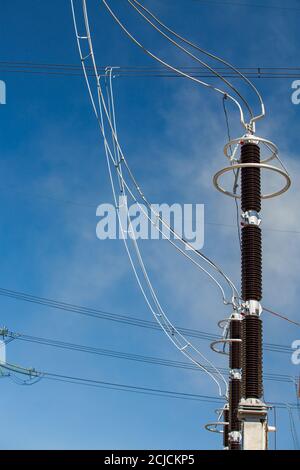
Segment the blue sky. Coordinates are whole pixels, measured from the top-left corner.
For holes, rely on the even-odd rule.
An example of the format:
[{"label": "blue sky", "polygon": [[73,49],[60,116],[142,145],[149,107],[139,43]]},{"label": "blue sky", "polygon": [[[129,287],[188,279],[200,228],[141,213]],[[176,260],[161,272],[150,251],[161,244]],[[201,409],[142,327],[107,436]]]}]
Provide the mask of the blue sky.
[{"label": "blue sky", "polygon": [[[99,203],[112,201],[102,144],[82,76],[74,77],[7,73],[0,71],[0,79],[5,80],[7,88],[7,104],[0,107],[1,239],[0,287],[152,320],[134,279],[121,241],[101,241],[96,238],[96,209]],[[232,227],[217,226],[208,223],[234,223],[233,202],[216,192],[211,183],[214,172],[224,166],[223,147],[226,142],[226,131],[221,99],[217,94],[181,79],[119,78],[114,81],[120,136],[125,152],[147,196],[154,202],[197,202],[205,204],[205,252],[219,262],[238,285],[240,270],[236,230]],[[18,386],[7,378],[1,380],[2,422],[0,445],[2,449],[194,448],[211,449],[222,447],[219,439],[203,430],[204,423],[213,419],[214,405],[103,390],[44,380],[33,386]],[[151,0],[144,3],[182,34],[239,66],[298,67],[299,10],[209,4],[194,0]],[[91,319],[36,305],[1,297],[1,324],[16,332],[138,354],[183,360],[164,334],[102,320]],[[203,373],[132,362],[15,341],[7,346],[7,361],[27,367],[107,381],[193,393],[216,395],[216,388]],[[69,1],[1,0],[1,61],[79,64]],[[143,242],[141,246],[152,279],[163,305],[174,323],[186,327],[217,333],[217,321],[229,315],[230,311],[224,308],[216,290],[205,277],[177,255],[165,242]],[[276,142],[293,178],[293,187],[287,195],[263,205],[264,225],[269,228],[299,230],[298,216],[300,163],[298,154],[300,107],[291,103],[291,79],[255,80],[265,99],[268,117],[257,127],[258,134]],[[297,308],[300,252],[299,235],[286,232],[266,231],[264,235],[264,304],[297,319]],[[96,56],[99,65],[156,65],[125,37],[105,11],[100,1],[88,0]],[[176,65],[189,64],[138,19],[124,1],[110,1],[128,26],[149,46]],[[265,341],[287,345],[299,337],[299,329],[279,320],[265,316]],[[299,369],[292,364],[288,354],[265,353],[265,371],[297,376]],[[295,402],[294,385],[266,381],[266,400]],[[278,411],[277,448],[293,449],[287,411]],[[242,132],[235,109],[229,105],[233,136]],[[209,352],[209,342],[196,340],[197,347],[222,365],[227,364]],[[260,5],[298,7],[299,3],[259,0]],[[245,90],[254,107],[256,98]]]}]

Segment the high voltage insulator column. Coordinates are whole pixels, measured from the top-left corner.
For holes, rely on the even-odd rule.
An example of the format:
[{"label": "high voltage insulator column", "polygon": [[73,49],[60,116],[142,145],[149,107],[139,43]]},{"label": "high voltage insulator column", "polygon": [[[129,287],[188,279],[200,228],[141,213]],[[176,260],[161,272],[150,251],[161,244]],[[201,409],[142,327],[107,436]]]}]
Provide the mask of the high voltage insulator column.
[{"label": "high voltage insulator column", "polygon": [[241,450],[241,424],[238,417],[238,409],[241,396],[241,324],[242,316],[237,313],[233,313],[229,321],[229,398],[229,431],[228,438],[229,450]]},{"label": "high voltage insulator column", "polygon": [[[248,132],[242,138],[234,139],[227,143],[223,151],[231,164],[216,173],[213,180],[215,187],[222,193],[234,198],[241,198],[242,221],[241,238],[242,290],[242,304],[235,305],[236,311],[229,320],[230,334],[228,339],[230,360],[229,403],[229,428],[228,441],[230,449],[257,450],[267,450],[267,436],[268,432],[267,415],[267,407],[263,400],[262,349],[262,322],[261,318],[262,308],[260,302],[262,298],[262,238],[260,224],[261,200],[281,195],[288,190],[291,184],[290,178],[278,157],[278,149],[275,144],[263,138],[253,135],[254,130],[253,126],[247,126]],[[261,194],[261,170],[272,171],[284,178],[285,182],[280,189],[269,194]],[[233,172],[236,177],[236,170],[241,172],[241,192],[240,197],[236,192],[225,189],[220,184],[220,179],[226,172]],[[260,146],[268,150],[268,155],[261,160],[260,151]],[[241,147],[241,155],[239,160],[235,158],[237,147]],[[277,160],[283,168],[269,164],[270,160]]]},{"label": "high voltage insulator column", "polygon": [[[241,434],[241,424],[238,416],[238,412],[241,395],[241,381],[242,377],[241,370],[241,332],[242,316],[236,307],[229,319],[222,320],[217,324],[223,331],[223,337],[211,343],[211,349],[216,353],[229,355],[229,380],[228,393],[226,394],[227,402],[223,409],[224,422],[210,423],[206,426],[207,430],[215,432],[217,431],[212,427],[217,424],[223,426],[223,448],[227,450],[240,450],[242,437]],[[220,344],[224,345],[221,350],[216,346]],[[229,353],[226,352],[226,345],[229,345]]]},{"label": "high voltage insulator column", "polygon": [[228,450],[229,446],[229,409],[227,404],[224,408],[223,416],[224,418],[224,423],[225,423],[223,427],[223,448],[224,450]]},{"label": "high voltage insulator column", "polygon": [[[260,303],[262,296],[262,240],[260,224],[261,196],[261,167],[249,167],[241,168],[241,198],[242,220],[241,240],[242,288],[243,310],[244,318],[242,322],[242,398],[240,402],[238,418],[242,421],[243,449],[267,449],[267,408],[262,400],[263,390],[262,363],[262,321],[260,317],[262,309]],[[245,164],[260,164],[260,147],[255,143],[250,141],[241,145],[241,156],[240,163]]]}]

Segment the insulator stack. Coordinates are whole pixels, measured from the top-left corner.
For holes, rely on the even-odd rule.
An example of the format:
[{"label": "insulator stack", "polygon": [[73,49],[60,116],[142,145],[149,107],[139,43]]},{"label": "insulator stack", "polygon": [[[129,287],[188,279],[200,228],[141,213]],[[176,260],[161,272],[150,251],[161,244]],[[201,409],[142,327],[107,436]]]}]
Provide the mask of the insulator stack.
[{"label": "insulator stack", "polygon": [[230,341],[229,346],[229,365],[230,369],[229,390],[229,450],[240,450],[240,438],[241,424],[238,418],[238,409],[241,396],[241,341],[241,319],[239,315],[233,314],[230,320],[229,327],[229,337]]},{"label": "insulator stack", "polygon": [[[264,138],[255,135],[255,121],[262,116],[257,116],[245,125],[247,132],[242,137],[230,140],[224,147],[224,154],[231,163],[216,173],[213,178],[214,187],[221,193],[241,201],[241,302],[234,303],[234,312],[231,316],[229,325],[229,334],[225,334],[221,342],[229,345],[229,364],[230,368],[228,405],[229,409],[229,432],[228,437],[229,449],[236,450],[242,448],[246,450],[267,450],[268,420],[268,406],[263,402],[262,351],[262,322],[260,317],[262,312],[261,300],[263,291],[262,278],[262,234],[260,226],[261,222],[260,212],[262,199],[269,199],[285,193],[291,185],[291,179],[281,163],[281,168],[268,162],[279,160],[277,146]],[[266,170],[279,174],[284,180],[283,185],[269,194],[261,190],[261,172]],[[233,187],[228,188],[221,183],[221,179],[231,171],[235,177]],[[235,179],[240,172],[240,196],[237,191],[238,183]],[[241,151],[240,158],[236,158],[238,145]],[[264,150],[264,154],[261,160],[260,145]]]},{"label": "insulator stack", "polygon": [[230,449],[231,450],[241,450],[241,444],[238,442],[231,442]]},{"label": "insulator stack", "polygon": [[[242,285],[242,298],[249,307],[245,312],[245,317],[243,321],[242,343],[243,397],[260,399],[262,395],[262,323],[259,317],[259,302],[262,297],[262,241],[261,230],[259,226],[259,212],[261,209],[261,185],[260,168],[252,167],[244,167],[241,171],[241,205],[244,216],[244,223],[242,228],[241,243]],[[244,143],[241,148],[241,163],[249,163],[260,164],[260,147],[254,143]],[[252,214],[255,214],[254,222],[250,222]],[[252,304],[256,305],[257,310],[253,309]]]},{"label": "insulator stack", "polygon": [[[243,212],[249,211],[253,211],[260,212],[261,208],[261,185],[260,168],[246,167],[248,168],[242,168],[241,173],[241,207]],[[241,150],[241,163],[260,163],[260,149],[258,145],[251,143],[247,143],[242,145]]]},{"label": "insulator stack", "polygon": [[[241,369],[241,342],[233,342],[230,344],[229,365],[230,369]],[[230,339],[241,339],[241,321],[239,320],[231,319],[230,322]]]},{"label": "insulator stack", "polygon": [[263,394],[263,372],[262,361],[263,357],[262,348],[262,321],[258,316],[252,315],[248,315],[243,319],[242,338],[242,351],[243,373],[243,380],[242,393],[245,398],[255,398],[260,399]]},{"label": "insulator stack", "polygon": [[[229,429],[229,425],[227,424],[225,424],[223,428],[223,447],[226,449],[228,449],[229,442],[228,439]],[[223,414],[224,422],[227,423],[229,422],[229,412],[228,408],[225,408]]]},{"label": "insulator stack", "polygon": [[241,395],[241,380],[237,379],[233,379],[230,381],[229,388],[229,401],[231,406],[229,415],[230,429],[233,431],[239,431],[240,429],[240,423],[237,417],[238,408]]},{"label": "insulator stack", "polygon": [[242,230],[241,244],[242,250],[242,298],[246,301],[251,299],[252,300],[260,301],[262,297],[262,245],[261,230],[259,226],[255,225],[245,225]]}]

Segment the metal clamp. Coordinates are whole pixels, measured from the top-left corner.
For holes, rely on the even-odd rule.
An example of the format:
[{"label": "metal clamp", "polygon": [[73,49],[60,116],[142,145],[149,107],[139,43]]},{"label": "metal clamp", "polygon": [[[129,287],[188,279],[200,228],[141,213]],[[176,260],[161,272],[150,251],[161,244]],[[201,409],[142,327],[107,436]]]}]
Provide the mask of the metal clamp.
[{"label": "metal clamp", "polygon": [[247,211],[242,213],[241,215],[242,219],[242,224],[245,225],[253,225],[260,226],[261,222],[261,219],[258,212],[251,210],[252,211]]}]

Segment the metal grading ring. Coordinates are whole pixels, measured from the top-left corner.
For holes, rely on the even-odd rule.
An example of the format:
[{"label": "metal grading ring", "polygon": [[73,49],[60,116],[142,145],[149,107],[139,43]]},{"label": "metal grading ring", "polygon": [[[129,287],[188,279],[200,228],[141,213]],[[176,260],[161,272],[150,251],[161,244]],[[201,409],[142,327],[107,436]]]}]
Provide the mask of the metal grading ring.
[{"label": "metal grading ring", "polygon": [[[208,423],[205,425],[205,429],[210,432],[221,434],[225,433],[223,432],[225,431],[217,429],[218,426],[225,426],[229,425],[229,422],[210,422],[212,423]],[[213,428],[215,429],[212,429]]]},{"label": "metal grading ring", "polygon": [[219,328],[224,329],[227,325],[228,327],[228,323],[232,320],[229,318],[227,319],[223,319],[219,321],[218,322],[217,324]]},{"label": "metal grading ring", "polygon": [[226,144],[224,148],[224,153],[226,157],[230,160],[231,160],[231,156],[229,153],[230,148],[235,145],[241,145],[244,143],[259,143],[263,144],[272,152],[270,156],[261,161],[261,163],[266,163],[278,157],[279,151],[278,147],[272,142],[260,137],[252,135],[244,135],[243,137],[239,138],[233,139]]},{"label": "metal grading ring", "polygon": [[235,169],[248,168],[256,168],[267,169],[276,172],[285,178],[286,182],[285,186],[281,189],[275,192],[261,196],[262,199],[267,199],[275,197],[280,195],[287,191],[291,185],[291,180],[288,174],[284,171],[277,167],[270,165],[262,163],[238,163],[224,168],[219,171],[214,175],[213,179],[213,183],[217,190],[233,198],[240,199],[241,196],[238,195],[226,190],[219,185],[219,178],[224,174]]},{"label": "metal grading ring", "polygon": [[216,345],[219,344],[224,344],[237,342],[241,343],[242,341],[241,339],[237,339],[229,338],[227,339],[222,339],[215,341],[210,344],[210,348],[215,352],[219,354],[226,355],[228,355],[228,353],[215,348]]}]

